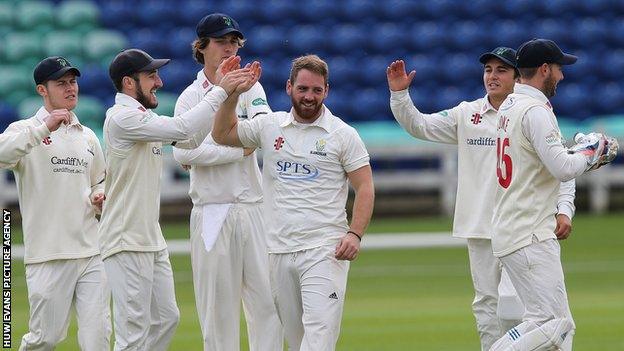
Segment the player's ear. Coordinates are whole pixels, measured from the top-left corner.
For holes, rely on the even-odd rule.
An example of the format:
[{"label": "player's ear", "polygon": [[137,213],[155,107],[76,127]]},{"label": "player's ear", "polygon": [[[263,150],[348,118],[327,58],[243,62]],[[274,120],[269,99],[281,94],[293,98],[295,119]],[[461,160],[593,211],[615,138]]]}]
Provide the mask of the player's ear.
[{"label": "player's ear", "polygon": [[122,79],[122,86],[124,90],[128,91],[132,91],[135,87],[136,82],[133,77],[129,76],[124,76]]},{"label": "player's ear", "polygon": [[290,79],[288,79],[286,83],[286,91],[289,96],[291,96],[292,86],[291,81],[290,83]]},{"label": "player's ear", "polygon": [[540,73],[544,76],[548,76],[550,69],[551,69],[549,64],[545,63],[539,67],[539,69]]},{"label": "player's ear", "polygon": [[324,98],[327,98],[329,90],[329,83],[327,83],[325,87],[325,91]]},{"label": "player's ear", "polygon": [[46,85],[42,84],[38,84],[36,87],[36,90],[39,95],[43,97],[45,97],[49,94],[48,93]]}]

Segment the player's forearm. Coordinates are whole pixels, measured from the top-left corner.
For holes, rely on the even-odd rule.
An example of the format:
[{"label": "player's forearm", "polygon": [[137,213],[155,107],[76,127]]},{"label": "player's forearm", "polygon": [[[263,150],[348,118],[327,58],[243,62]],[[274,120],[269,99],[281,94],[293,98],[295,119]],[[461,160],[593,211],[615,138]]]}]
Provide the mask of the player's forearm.
[{"label": "player's forearm", "polygon": [[190,138],[199,131],[204,130],[210,130],[210,125],[212,125],[215,114],[223,103],[227,100],[228,95],[221,87],[215,86],[204,98],[200,103],[184,113],[176,117],[185,135],[184,139]]},{"label": "player's forearm", "polygon": [[414,137],[420,139],[437,142],[448,143],[457,143],[456,127],[454,122],[452,116],[444,116],[437,114],[430,115],[421,113],[415,106],[410,97],[407,89],[400,91],[391,91],[390,107],[394,117],[404,130]]},{"label": "player's forearm", "polygon": [[366,180],[354,186],[355,196],[353,205],[352,218],[350,225],[350,229],[360,235],[364,235],[365,232],[370,222],[372,216],[374,204],[374,186],[371,176],[370,180]]},{"label": "player's forearm", "polygon": [[569,154],[567,148],[564,147],[560,139],[560,131],[552,114],[542,107],[534,107],[528,110],[522,121],[522,129],[524,134],[535,150],[544,165],[554,177],[563,182],[571,180],[584,173],[587,167],[587,160],[585,156],[581,154]]},{"label": "player's forearm", "polygon": [[244,151],[242,148],[211,144],[204,144],[195,149],[187,150],[176,148],[173,149],[173,155],[175,160],[181,164],[185,165],[206,166],[214,166],[234,162],[243,159],[244,155]]},{"label": "player's forearm", "polygon": [[11,167],[19,161],[22,157],[30,152],[34,146],[39,145],[44,138],[50,135],[50,132],[45,123],[35,127],[31,127],[21,130],[8,130],[1,134],[0,135],[0,168]]},{"label": "player's forearm", "polygon": [[238,120],[236,116],[235,110],[238,99],[237,95],[231,96],[224,102],[216,113],[211,134],[214,140],[218,143],[223,145],[238,146],[243,146],[238,136],[237,129]]},{"label": "player's forearm", "polygon": [[566,182],[562,182],[560,185],[560,189],[558,197],[557,205],[558,213],[567,215],[571,220],[575,213],[575,207],[574,203],[575,197],[575,180],[573,179]]}]

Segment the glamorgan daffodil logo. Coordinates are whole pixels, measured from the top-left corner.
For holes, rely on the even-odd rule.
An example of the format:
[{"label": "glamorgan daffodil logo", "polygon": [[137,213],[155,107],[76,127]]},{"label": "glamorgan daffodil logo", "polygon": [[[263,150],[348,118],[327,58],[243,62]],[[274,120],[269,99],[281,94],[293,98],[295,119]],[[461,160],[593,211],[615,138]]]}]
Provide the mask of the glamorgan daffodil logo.
[{"label": "glamorgan daffodil logo", "polygon": [[316,150],[309,151],[311,152],[309,153],[313,154],[321,156],[327,156],[327,153],[323,150],[325,150],[326,142],[324,139],[320,139],[316,141],[315,148]]},{"label": "glamorgan daffodil logo", "polygon": [[320,153],[321,152],[323,152],[326,144],[326,141],[323,139],[318,139],[316,143],[316,151]]},{"label": "glamorgan daffodil logo", "polygon": [[68,66],[68,62],[64,59],[62,58],[58,58],[57,61],[62,67],[64,67]]},{"label": "glamorgan daffodil logo", "polygon": [[231,18],[227,17],[224,16],[223,19],[225,24],[229,27],[233,26],[232,25],[232,21]]}]

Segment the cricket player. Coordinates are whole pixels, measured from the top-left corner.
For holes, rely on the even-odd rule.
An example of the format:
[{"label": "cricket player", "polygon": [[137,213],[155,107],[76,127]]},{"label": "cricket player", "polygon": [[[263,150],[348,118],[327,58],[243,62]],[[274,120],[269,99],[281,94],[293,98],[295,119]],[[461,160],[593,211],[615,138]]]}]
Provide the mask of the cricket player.
[{"label": "cricket player", "polygon": [[[262,196],[261,175],[253,148],[230,147],[216,144],[209,133],[212,126],[212,117],[204,129],[193,137],[200,147],[193,149],[174,148],[174,158],[183,165],[190,165],[190,195],[194,205],[191,215],[191,257],[196,304],[201,327],[205,351],[232,351],[240,349],[240,307],[242,298],[249,339],[250,350],[269,351],[282,350],[282,328],[271,293],[269,274],[268,255],[262,215]],[[195,106],[215,87],[213,82],[218,82],[218,69],[225,60],[235,56],[244,43],[244,37],[236,21],[225,14],[214,13],[204,17],[196,26],[198,38],[193,43],[194,58],[204,67],[197,73],[197,79],[183,91],[176,104],[175,115],[181,115]],[[266,95],[260,83],[256,82],[249,91],[240,94],[236,108],[237,117],[243,120],[272,112],[266,101]]]},{"label": "cricket player", "polygon": [[115,332],[115,350],[167,350],[179,319],[179,312],[175,301],[173,277],[165,242],[158,222],[160,202],[160,182],[162,166],[162,143],[190,146],[194,144],[187,140],[198,130],[202,129],[220,105],[234,89],[251,75],[241,70],[228,73],[194,108],[175,118],[160,116],[150,110],[159,104],[155,93],[163,85],[157,70],[167,64],[169,59],[154,59],[142,50],[128,49],[118,54],[110,64],[109,74],[118,92],[115,98],[115,105],[107,111],[104,127],[104,135],[108,165],[107,170],[106,192],[108,199],[104,205],[100,230],[100,248],[112,289]]},{"label": "cricket player", "polygon": [[[524,309],[498,259],[493,256],[491,243],[492,233],[491,219],[496,188],[496,175],[491,171],[496,165],[495,146],[497,111],[504,100],[513,90],[514,84],[519,75],[516,66],[516,51],[507,47],[499,47],[480,56],[479,60],[484,66],[483,79],[486,95],[482,98],[469,102],[463,102],[456,107],[433,114],[422,114],[410,100],[408,88],[415,75],[415,70],[408,75],[403,61],[395,61],[387,69],[388,82],[391,92],[390,104],[395,118],[406,131],[416,138],[443,143],[458,144],[458,181],[453,232],[454,237],[467,239],[470,266],[475,294],[472,306],[480,338],[482,350],[487,351],[504,332],[520,322]],[[575,184],[572,180],[561,185],[561,191],[558,197],[555,235],[561,239],[567,238],[571,230],[571,222],[575,209],[574,204]]]},{"label": "cricket player", "polygon": [[[264,217],[267,230],[272,290],[289,347],[291,351],[334,350],[338,339],[345,294],[349,262],[357,257],[362,237],[369,223],[373,207],[374,192],[369,157],[362,141],[355,130],[330,112],[323,103],[328,93],[328,65],[315,54],[294,59],[286,89],[294,105],[290,112],[276,112],[239,122],[235,113],[238,90],[227,99],[217,113],[212,131],[214,140],[227,145],[263,148]],[[348,182],[354,187],[355,195],[351,225],[348,224],[345,208],[348,192]],[[253,63],[252,70],[259,72],[259,64]]]},{"label": "cricket player", "polygon": [[492,248],[495,256],[499,257],[526,309],[522,323],[510,330],[493,345],[491,350],[571,350],[575,325],[569,309],[560,256],[560,246],[554,233],[556,205],[560,182],[570,180],[590,170],[612,161],[617,152],[617,141],[600,134],[592,134],[593,139],[584,141],[568,150],[563,146],[561,134],[549,98],[555,95],[557,85],[563,78],[562,66],[575,63],[578,57],[564,53],[552,40],[534,39],[523,44],[517,51],[517,62],[521,77],[520,83],[515,85],[514,92],[507,97],[498,111],[496,146],[497,150],[497,161],[496,165],[497,187],[494,204]]},{"label": "cricket player", "polygon": [[95,216],[100,211],[104,198],[105,162],[98,138],[89,128],[80,124],[78,117],[72,111],[77,106],[79,89],[76,77],[80,76],[79,70],[63,57],[56,56],[43,59],[33,70],[37,93],[43,97],[43,105],[33,117],[12,123],[0,136],[0,167],[12,169],[16,178],[23,229],[25,253],[24,262],[30,310],[29,332],[23,336],[19,350],[52,350],[65,338],[70,319],[70,309],[75,308],[78,325],[78,342],[82,350],[108,350],[111,330],[109,305],[110,293],[98,246],[98,223]]}]

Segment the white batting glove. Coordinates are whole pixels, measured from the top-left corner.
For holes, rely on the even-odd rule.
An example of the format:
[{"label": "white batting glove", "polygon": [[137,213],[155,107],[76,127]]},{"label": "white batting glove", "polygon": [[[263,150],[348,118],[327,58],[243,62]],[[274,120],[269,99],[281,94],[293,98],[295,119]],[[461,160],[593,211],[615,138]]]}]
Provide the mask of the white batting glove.
[{"label": "white batting glove", "polygon": [[617,155],[618,143],[616,139],[605,135],[601,133],[595,133],[593,132],[588,134],[578,133],[574,137],[576,144],[567,149],[569,153],[582,153],[587,159],[587,166],[586,171],[593,170],[598,168],[613,161]]}]

